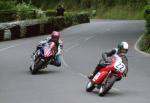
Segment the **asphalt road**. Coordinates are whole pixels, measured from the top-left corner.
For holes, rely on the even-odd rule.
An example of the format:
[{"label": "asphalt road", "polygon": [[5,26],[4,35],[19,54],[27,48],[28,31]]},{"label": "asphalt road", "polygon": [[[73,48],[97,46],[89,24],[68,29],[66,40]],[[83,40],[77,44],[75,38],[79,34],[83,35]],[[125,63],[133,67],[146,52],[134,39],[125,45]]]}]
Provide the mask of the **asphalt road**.
[{"label": "asphalt road", "polygon": [[[137,40],[144,31],[144,21],[125,21],[119,20],[113,21],[109,20],[105,21],[101,20],[91,20],[91,23],[83,24],[70,27],[61,31],[62,36],[64,39],[64,49],[62,57],[62,61],[63,65],[59,68],[52,66],[48,66],[48,68],[42,71],[36,75],[31,75],[29,71],[30,59],[31,54],[35,47],[38,42],[42,39],[46,38],[48,36],[41,36],[10,41],[1,42],[0,45],[0,103],[99,103],[97,102],[106,103],[113,103],[111,102],[120,103],[149,103],[150,94],[149,84],[150,86],[150,57],[149,57],[138,52],[134,49],[135,44]],[[129,65],[129,72],[127,78],[122,79],[122,81],[116,83],[108,94],[104,97],[99,97],[96,89],[91,93],[86,93],[85,88],[88,80],[86,77],[89,73],[93,71],[96,65],[101,57],[101,53],[106,50],[113,48],[122,40],[129,42],[130,48],[128,53]]]}]

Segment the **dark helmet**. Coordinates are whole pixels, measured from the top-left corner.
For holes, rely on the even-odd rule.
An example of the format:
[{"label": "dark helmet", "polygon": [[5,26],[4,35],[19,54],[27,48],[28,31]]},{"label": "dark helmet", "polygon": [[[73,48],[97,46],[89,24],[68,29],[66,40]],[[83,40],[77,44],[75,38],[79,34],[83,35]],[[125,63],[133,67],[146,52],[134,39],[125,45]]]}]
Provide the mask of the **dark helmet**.
[{"label": "dark helmet", "polygon": [[118,44],[118,49],[120,53],[122,53],[126,54],[128,51],[129,47],[127,42],[122,41],[122,42]]},{"label": "dark helmet", "polygon": [[60,37],[60,32],[54,31],[53,31],[51,35],[52,40],[54,40],[55,42],[59,42],[58,41]]}]

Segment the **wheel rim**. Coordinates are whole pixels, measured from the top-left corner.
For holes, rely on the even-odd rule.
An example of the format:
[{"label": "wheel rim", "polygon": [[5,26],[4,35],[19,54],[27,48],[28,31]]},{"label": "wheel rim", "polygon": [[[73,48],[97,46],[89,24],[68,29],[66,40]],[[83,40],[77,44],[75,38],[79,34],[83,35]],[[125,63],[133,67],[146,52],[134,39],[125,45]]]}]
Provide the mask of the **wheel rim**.
[{"label": "wheel rim", "polygon": [[87,88],[89,88],[93,85],[92,84],[90,81],[87,85]]},{"label": "wheel rim", "polygon": [[99,91],[100,94],[103,93],[104,89],[102,85]]},{"label": "wheel rim", "polygon": [[32,62],[31,67],[32,71],[34,68],[34,64],[35,66],[34,62]]},{"label": "wheel rim", "polygon": [[29,67],[29,68],[32,73],[32,66]]}]

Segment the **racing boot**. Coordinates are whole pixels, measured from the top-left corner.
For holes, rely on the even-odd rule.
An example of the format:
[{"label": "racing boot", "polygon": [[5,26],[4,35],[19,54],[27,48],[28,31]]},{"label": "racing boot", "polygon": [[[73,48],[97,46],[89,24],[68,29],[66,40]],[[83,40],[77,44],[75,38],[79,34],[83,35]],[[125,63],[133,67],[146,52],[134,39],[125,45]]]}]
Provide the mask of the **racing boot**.
[{"label": "racing boot", "polygon": [[94,76],[93,73],[89,73],[91,74],[87,77],[91,80],[92,79],[93,79]]},{"label": "racing boot", "polygon": [[102,67],[100,64],[98,64],[95,69],[93,73],[91,73],[88,77],[89,79],[93,79],[93,78],[98,72]]}]

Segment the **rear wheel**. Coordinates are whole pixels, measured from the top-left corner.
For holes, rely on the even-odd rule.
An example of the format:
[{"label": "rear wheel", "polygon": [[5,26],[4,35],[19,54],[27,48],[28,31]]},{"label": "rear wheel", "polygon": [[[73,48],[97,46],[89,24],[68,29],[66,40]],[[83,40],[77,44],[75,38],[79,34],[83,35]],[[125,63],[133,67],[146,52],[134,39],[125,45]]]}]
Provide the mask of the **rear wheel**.
[{"label": "rear wheel", "polygon": [[91,92],[95,87],[94,85],[90,80],[87,84],[86,89],[87,92]]},{"label": "rear wheel", "polygon": [[114,76],[110,77],[109,77],[105,84],[103,84],[100,88],[99,92],[99,96],[104,96],[111,88],[115,82],[116,81],[116,77]]}]

